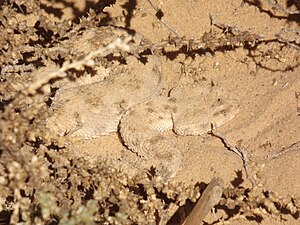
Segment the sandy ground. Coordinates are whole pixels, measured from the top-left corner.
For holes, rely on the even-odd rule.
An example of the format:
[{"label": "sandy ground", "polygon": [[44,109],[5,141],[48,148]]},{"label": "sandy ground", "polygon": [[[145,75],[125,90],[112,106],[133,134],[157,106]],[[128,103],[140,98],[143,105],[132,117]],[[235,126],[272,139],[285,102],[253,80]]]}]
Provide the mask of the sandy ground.
[{"label": "sandy ground", "polygon": [[[300,185],[300,179],[298,175],[300,160],[299,154],[300,138],[299,100],[296,93],[300,91],[299,62],[299,51],[290,46],[282,48],[280,43],[274,43],[266,41],[253,50],[239,48],[232,50],[216,51],[213,56],[209,54],[203,55],[196,54],[192,57],[179,56],[175,61],[162,57],[166,84],[164,88],[170,87],[183,76],[192,76],[196,79],[204,79],[209,80],[237,94],[240,99],[240,112],[233,121],[218,129],[232,146],[242,146],[247,153],[249,158],[260,167],[259,180],[266,188],[278,192],[281,196],[299,195]],[[273,40],[283,27],[290,30],[299,29],[299,20],[291,21],[283,19],[281,10],[276,11],[279,16],[271,15],[255,6],[247,3],[243,4],[239,1],[212,1],[188,0],[184,1],[166,0],[161,2],[161,9],[164,14],[163,21],[171,27],[181,36],[192,37],[196,38],[217,27],[211,25],[211,17],[217,23],[258,34],[265,40]],[[213,176],[220,176],[227,182],[232,181],[236,175],[237,171],[244,171],[242,159],[234,153],[228,150],[219,139],[208,135],[198,137],[177,137],[177,141],[184,156],[183,165],[176,179],[189,183],[200,181],[209,182]],[[130,24],[130,28],[143,34],[155,43],[167,38],[171,31],[155,17],[156,10],[146,1],[137,1]],[[117,149],[123,149],[116,135],[101,141],[104,150],[114,145]],[[122,2],[105,10],[113,17],[122,17]],[[297,224],[297,222],[288,217],[283,216],[287,221],[266,220],[262,224]],[[265,11],[271,10],[271,6],[265,2]],[[125,26],[121,19],[116,24],[120,26]],[[256,224],[249,221],[242,224]],[[247,180],[244,172],[243,179]],[[100,152],[91,152],[96,155]],[[111,151],[106,153],[111,156]],[[284,0],[280,3],[284,6]]]},{"label": "sandy ground", "polygon": [[[282,196],[293,195],[299,195],[300,185],[300,179],[297,172],[300,168],[300,133],[299,106],[299,101],[295,94],[300,92],[300,81],[298,64],[299,52],[292,48],[280,48],[280,44],[270,43],[263,44],[252,51],[240,48],[235,50],[216,52],[214,56],[206,55],[196,55],[193,59],[189,57],[174,61],[162,58],[167,85],[171,85],[179,76],[196,76],[210,80],[240,96],[240,112],[234,120],[219,130],[234,147],[239,141],[252,161],[261,165],[260,182],[268,189],[276,191]],[[166,0],[161,2],[161,8],[164,13],[163,20],[182,36],[192,37],[196,38],[212,29],[210,15],[218,23],[238,28],[243,31],[249,31],[261,35],[267,40],[272,40],[283,27],[293,30],[299,29],[299,21],[289,21],[278,16],[272,16],[255,6],[239,1],[212,1],[190,0],[182,1]],[[184,156],[183,167],[176,178],[186,182],[209,181],[213,176],[218,176],[229,182],[235,177],[237,171],[244,171],[242,161],[237,155],[225,148],[219,139],[207,135],[202,137],[178,137],[178,142]],[[151,6],[148,1],[139,1],[134,11],[134,15],[130,23],[131,28],[143,34],[155,43],[167,38],[170,31],[155,16],[156,11]],[[286,216],[287,221],[264,221],[263,224],[297,224],[299,223]],[[120,16],[122,8],[115,6],[106,10],[114,16]],[[266,10],[271,10],[271,6],[264,1]],[[186,74],[182,74],[182,64],[186,69]],[[242,224],[254,224],[249,221]],[[280,1],[283,6],[284,1]],[[278,10],[278,15],[282,13]]]},{"label": "sandy ground", "polygon": [[[289,15],[283,8],[287,8],[286,1],[281,0],[275,5],[267,1],[261,1],[261,6],[256,5],[251,1],[235,1],[217,0],[213,1],[195,0],[178,1],[174,0],[153,1],[154,7],[147,1],[122,1],[104,9],[115,20],[109,23],[119,26],[126,26],[142,34],[151,40],[154,44],[159,42],[175,32],[182,37],[192,38],[196,39],[213,30],[220,32],[220,28],[211,23],[223,26],[225,33],[235,29],[241,31],[248,31],[261,37],[262,41],[251,48],[242,47],[223,49],[204,53],[195,52],[188,56],[180,53],[176,58],[161,56],[165,81],[164,90],[168,90],[176,85],[180,78],[186,76],[195,79],[210,81],[235,93],[240,99],[240,112],[231,122],[217,129],[230,144],[244,150],[250,160],[249,166],[250,172],[265,189],[275,191],[282,197],[293,196],[299,197],[300,185],[299,173],[300,169],[300,101],[299,36],[294,37],[295,30],[299,31],[300,14]],[[220,139],[209,134],[201,136],[175,137],[183,156],[182,168],[174,179],[190,184],[200,181],[209,182],[214,176],[222,177],[227,184],[233,181],[241,170],[247,185],[252,185],[246,176],[242,159],[236,154],[228,149]],[[91,155],[99,155],[107,157],[118,157],[124,148],[120,142],[117,134],[82,143]],[[295,220],[292,216],[283,214],[280,218],[267,218],[261,223],[266,225],[281,224],[299,224],[299,219]],[[129,2],[133,8],[132,15],[128,21],[124,8],[124,4]],[[73,11],[66,8],[65,15],[62,19],[73,18]],[[163,22],[156,17],[156,7],[163,12]],[[233,224],[258,224],[254,221],[235,221]],[[300,10],[299,2],[294,4],[290,3],[290,10]],[[278,34],[285,35],[281,42],[277,40]],[[95,144],[104,151],[99,152],[94,149]],[[214,221],[211,214],[207,221]],[[282,33],[282,29],[288,30]],[[115,152],[110,151],[115,148]]]},{"label": "sandy ground", "polygon": [[[281,49],[277,46],[270,44],[258,48],[256,52],[261,48],[270,50],[276,56],[266,55],[259,55],[250,57],[250,51],[243,49],[238,49],[230,51],[218,52],[213,56],[196,55],[194,59],[189,58],[181,59],[187,69],[187,74],[182,74],[182,63],[162,58],[166,83],[170,85],[181,76],[193,76],[192,72],[197,71],[195,76],[209,80],[236,93],[240,98],[240,112],[234,120],[219,130],[233,146],[240,140],[253,161],[258,162],[264,166],[263,182],[267,187],[277,191],[281,194],[298,194],[300,182],[297,172],[300,164],[297,156],[299,147],[299,132],[300,127],[299,112],[297,112],[297,99],[294,93],[299,92],[300,83],[299,72],[297,65],[298,52],[292,49]],[[234,2],[218,1],[209,2],[205,1],[170,1],[163,1],[164,21],[174,28],[180,35],[195,38],[212,29],[210,22],[209,14],[213,15],[217,21],[240,29],[263,35],[267,39],[272,39],[276,33],[280,32],[281,28],[286,26],[290,29],[297,29],[297,22],[289,22],[271,17],[259,11],[257,7],[247,4],[243,5],[238,1]],[[233,178],[237,170],[243,170],[242,163],[238,156],[226,149],[219,139],[208,136],[203,137],[177,137],[184,156],[184,163],[178,178],[185,181],[203,180],[208,181],[214,176],[218,175],[229,181]],[[170,31],[155,18],[155,11],[147,1],[142,1],[136,7],[136,12],[130,23],[131,28],[143,34],[155,43],[162,39],[166,39]],[[279,156],[274,159],[269,158],[296,143],[298,143],[298,147]],[[121,8],[115,6],[106,10],[114,16],[121,15]],[[112,142],[119,140],[116,138],[112,138]],[[259,67],[258,62],[265,65]],[[289,65],[296,68],[289,69]]]}]

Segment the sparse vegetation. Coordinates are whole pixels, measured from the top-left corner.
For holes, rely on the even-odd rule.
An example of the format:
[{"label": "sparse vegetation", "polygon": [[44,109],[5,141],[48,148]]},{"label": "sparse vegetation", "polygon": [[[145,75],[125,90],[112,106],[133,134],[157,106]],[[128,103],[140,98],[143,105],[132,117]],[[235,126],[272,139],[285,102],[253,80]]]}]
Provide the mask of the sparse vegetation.
[{"label": "sparse vegetation", "polygon": [[[58,20],[63,11],[51,6],[52,1],[46,1],[49,6],[37,0],[24,1],[6,0],[0,3],[0,178],[0,224],[66,224],[70,225],[81,224],[181,224],[190,215],[195,216],[195,212],[188,214],[207,185],[196,181],[191,185],[176,181],[165,181],[149,168],[148,173],[143,171],[132,177],[118,165],[109,160],[98,157],[91,162],[86,158],[68,151],[65,145],[68,138],[51,135],[41,126],[49,114],[49,104],[54,91],[51,85],[61,79],[68,79],[71,83],[78,73],[84,73],[93,67],[95,56],[102,57],[107,56],[105,47],[75,59],[69,50],[60,49],[59,43],[82,30],[109,24],[117,20],[102,9],[118,3],[114,1],[101,1],[90,4],[88,10],[82,12],[74,6],[71,20]],[[172,61],[183,54],[185,58],[227,52],[242,48],[248,52],[249,58],[240,61],[247,64],[255,63],[255,74],[258,68],[274,71],[288,72],[299,69],[299,31],[292,29],[281,29],[272,39],[266,38],[259,34],[221,23],[211,18],[214,29],[198,38],[176,37],[172,36],[164,38],[153,46],[144,43],[138,51],[152,52]],[[223,215],[212,224],[229,224],[235,221],[244,220],[261,222],[270,215],[276,217],[289,214],[292,222],[300,219],[300,196],[280,196],[271,190],[267,190],[260,181],[260,177],[252,170],[250,172],[257,182],[251,186],[243,181],[242,172],[236,172],[236,180],[224,188],[223,194],[215,208]],[[263,13],[271,14],[275,17],[286,15],[286,20],[296,20],[294,15],[299,15],[299,4],[290,4],[286,7],[278,4],[274,6],[268,1],[262,1],[265,4],[256,4],[261,1],[243,1],[244,4],[253,5]],[[109,48],[128,49],[130,38],[110,43]],[[124,7],[126,18],[126,26],[130,24],[132,14],[132,1],[125,1]],[[190,70],[184,70],[186,76],[194,76],[196,69],[189,67]],[[270,5],[272,10],[278,10],[278,15],[269,10]],[[276,60],[275,66],[269,63]]]}]

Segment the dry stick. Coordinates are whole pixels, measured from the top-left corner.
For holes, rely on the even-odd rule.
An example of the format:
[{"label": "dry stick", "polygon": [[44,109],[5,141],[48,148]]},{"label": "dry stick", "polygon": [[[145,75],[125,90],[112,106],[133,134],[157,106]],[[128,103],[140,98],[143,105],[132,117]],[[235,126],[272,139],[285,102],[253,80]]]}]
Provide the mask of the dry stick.
[{"label": "dry stick", "polygon": [[252,175],[251,174],[249,168],[249,159],[247,153],[247,152],[245,149],[241,148],[234,147],[234,146],[230,144],[224,135],[223,135],[217,131],[215,126],[213,123],[212,126],[211,134],[216,137],[222,140],[226,148],[232,151],[238,155],[243,161],[243,165],[245,169],[247,177],[254,187],[255,185],[256,187],[256,182]]},{"label": "dry stick", "polygon": [[[172,32],[178,37],[181,37],[179,33],[173,27],[163,20],[163,18],[160,18],[159,21]],[[148,1],[152,7],[153,7],[156,12],[163,11],[160,8],[160,6],[156,6],[158,5],[152,1],[154,0],[148,0]]]},{"label": "dry stick", "polygon": [[290,15],[299,14],[300,12],[299,10],[295,10],[293,11],[289,8],[285,8],[277,3],[276,1],[275,4],[273,0],[268,0],[269,5],[274,8],[276,8]]},{"label": "dry stick", "polygon": [[[298,50],[300,50],[300,47],[296,44],[299,44],[300,42],[300,31],[298,30],[288,30],[284,28],[282,28],[280,32],[274,35],[276,36],[278,41],[281,42],[288,44],[288,45],[293,47],[294,48]],[[284,39],[283,34],[288,34],[286,33],[291,33],[296,35],[297,37],[298,35],[298,38],[290,39],[285,38]]]},{"label": "dry stick", "polygon": [[216,177],[211,180],[211,181],[204,191],[199,200],[187,218],[184,224],[185,225],[198,225],[202,223],[206,216],[213,207],[218,204],[221,198],[224,188],[224,182],[222,178]]},{"label": "dry stick", "polygon": [[31,95],[35,94],[38,89],[47,83],[52,79],[57,78],[62,78],[67,76],[67,71],[72,68],[79,69],[86,65],[87,66],[91,66],[95,63],[94,62],[93,58],[98,55],[103,56],[107,55],[108,54],[113,50],[117,48],[118,48],[124,51],[128,51],[130,50],[130,46],[128,44],[129,41],[132,40],[132,36],[129,36],[122,41],[119,37],[113,42],[104,47],[102,47],[94,51],[92,51],[82,59],[77,61],[71,62],[65,61],[60,69],[54,71],[41,78],[30,84],[21,92],[26,95],[33,94]]},{"label": "dry stick", "polygon": [[283,155],[284,154],[285,154],[290,151],[299,150],[300,150],[300,141],[298,141],[287,147],[285,147],[281,150],[278,152],[274,154],[266,156],[265,158],[270,159],[268,158],[274,159]]}]

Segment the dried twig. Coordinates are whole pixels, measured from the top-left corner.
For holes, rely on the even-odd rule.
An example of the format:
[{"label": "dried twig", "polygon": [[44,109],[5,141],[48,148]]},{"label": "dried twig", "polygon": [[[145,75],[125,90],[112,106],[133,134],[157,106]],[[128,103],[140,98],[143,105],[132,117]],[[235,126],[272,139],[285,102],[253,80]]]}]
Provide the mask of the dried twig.
[{"label": "dried twig", "polygon": [[[165,21],[164,21],[163,17],[159,18],[158,18],[160,22],[172,32],[178,37],[182,37],[181,36],[175,28],[174,28]],[[162,3],[161,1],[159,5],[156,4],[156,2],[155,4],[153,0],[148,0],[148,1],[150,4],[158,14],[160,12],[162,13],[161,7]]]},{"label": "dried twig", "polygon": [[275,35],[279,42],[287,43],[288,44],[298,50],[300,50],[300,30],[288,29],[282,28],[280,32],[275,34]]},{"label": "dried twig", "polygon": [[124,51],[129,51],[130,47],[128,43],[132,38],[133,37],[129,36],[124,40],[123,41],[119,38],[118,38],[113,42],[104,47],[98,49],[94,51],[92,51],[82,59],[73,62],[65,61],[60,69],[54,71],[41,78],[30,84],[28,84],[28,87],[24,89],[22,93],[26,95],[35,94],[37,90],[47,83],[52,79],[57,78],[62,78],[67,76],[67,71],[72,68],[77,69],[81,69],[85,66],[90,66],[94,65],[94,61],[93,58],[99,55],[101,56],[105,56],[115,49],[118,48]]},{"label": "dried twig", "polygon": [[249,168],[249,160],[246,149],[234,147],[235,146],[231,145],[224,135],[223,135],[217,131],[215,125],[212,124],[212,127],[211,134],[216,137],[222,140],[226,148],[235,153],[243,160],[243,163],[247,177],[254,187],[255,185],[256,187],[256,182],[252,175],[251,174]]},{"label": "dried twig", "polygon": [[199,200],[190,214],[187,218],[184,224],[187,225],[197,225],[201,224],[204,219],[209,212],[214,206],[218,204],[221,198],[224,188],[224,182],[222,178],[216,177],[211,180],[211,181],[204,191]]},{"label": "dried twig", "polygon": [[290,151],[296,150],[300,150],[300,141],[298,141],[287,147],[285,147],[281,150],[274,154],[266,156],[267,159],[274,159],[283,155],[284,154],[285,154]]},{"label": "dried twig", "polygon": [[273,8],[275,8],[284,12],[290,15],[299,14],[300,12],[299,10],[293,10],[289,8],[286,8],[278,4],[277,1],[272,0],[268,0],[269,5]]}]

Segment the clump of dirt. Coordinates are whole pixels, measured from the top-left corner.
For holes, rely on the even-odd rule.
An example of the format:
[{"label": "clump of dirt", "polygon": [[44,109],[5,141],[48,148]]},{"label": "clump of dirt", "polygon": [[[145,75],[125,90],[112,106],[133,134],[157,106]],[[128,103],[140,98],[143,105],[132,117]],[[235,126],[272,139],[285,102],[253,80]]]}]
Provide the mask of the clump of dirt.
[{"label": "clump of dirt", "polygon": [[[294,133],[299,127],[299,50],[299,4],[291,1],[274,3],[270,1],[242,1],[242,5],[196,1],[174,2],[161,1],[157,6],[155,1],[65,1],[61,2],[42,0],[21,1],[7,0],[0,3],[0,63],[0,217],[0,223],[12,224],[182,224],[186,218],[196,217],[203,214],[194,203],[200,197],[209,203],[216,201],[209,209],[214,206],[218,213],[205,219],[208,224],[261,222],[268,224],[283,223],[296,224],[300,214],[300,201],[297,195],[297,177],[299,146],[299,136]],[[93,72],[94,61],[91,54],[75,57],[71,49],[59,49],[61,42],[79,34],[83,30],[93,29],[106,25],[123,26],[132,34],[139,30],[154,42],[154,46],[145,46],[140,50],[159,55],[164,63],[166,90],[177,85],[182,77],[198,82],[202,80],[211,81],[212,85],[219,83],[238,91],[241,102],[241,113],[234,122],[221,130],[223,134],[216,131],[200,140],[193,137],[178,138],[182,149],[187,149],[181,173],[173,181],[166,181],[155,173],[155,168],[149,168],[148,172],[142,171],[134,176],[129,176],[123,168],[103,155],[103,151],[114,151],[111,140],[106,143],[105,150],[90,151],[93,161],[69,150],[67,137],[59,137],[48,132],[43,125],[50,114],[49,107],[56,89],[54,84],[62,80],[72,82],[85,73]],[[205,195],[206,182],[217,175],[226,181],[226,187],[222,187],[222,196],[215,197],[212,190]],[[193,29],[175,15],[199,14],[202,9],[206,12],[206,18],[190,17],[190,25],[201,29],[201,35],[193,35]],[[243,17],[238,21],[233,18],[234,13],[260,18],[266,24],[272,24],[265,33],[263,23],[256,22],[250,30],[251,22]],[[80,148],[86,152],[86,142]],[[280,185],[294,186],[293,190]],[[238,26],[218,22],[227,21]],[[278,166],[289,163],[289,168]],[[287,176],[289,181],[281,183]]]}]

